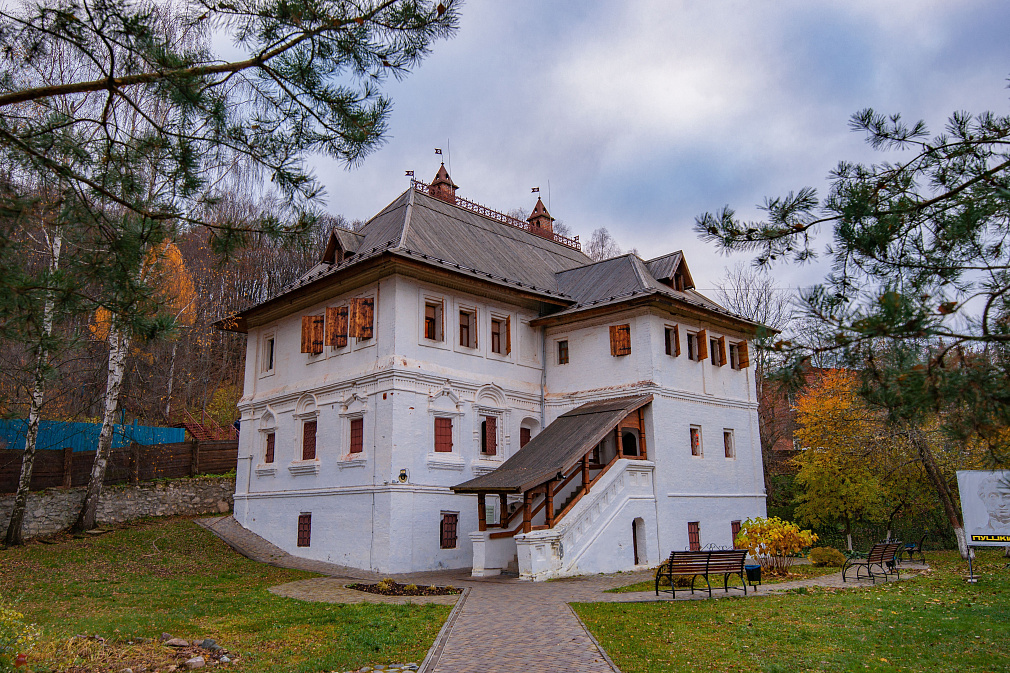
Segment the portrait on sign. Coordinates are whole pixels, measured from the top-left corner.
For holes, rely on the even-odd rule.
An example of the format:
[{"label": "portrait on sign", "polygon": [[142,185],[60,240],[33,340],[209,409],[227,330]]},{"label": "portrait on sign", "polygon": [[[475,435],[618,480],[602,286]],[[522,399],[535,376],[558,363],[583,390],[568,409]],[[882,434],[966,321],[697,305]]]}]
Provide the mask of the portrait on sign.
[{"label": "portrait on sign", "polygon": [[957,476],[965,527],[971,545],[982,546],[999,546],[1010,545],[1010,471],[958,471]]}]

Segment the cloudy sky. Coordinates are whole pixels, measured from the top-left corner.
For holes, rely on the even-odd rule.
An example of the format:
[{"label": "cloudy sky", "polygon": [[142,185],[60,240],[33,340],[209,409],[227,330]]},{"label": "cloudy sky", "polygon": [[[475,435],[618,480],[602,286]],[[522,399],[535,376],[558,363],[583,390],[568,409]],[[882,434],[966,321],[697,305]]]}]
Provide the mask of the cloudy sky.
[{"label": "cloudy sky", "polygon": [[[327,189],[327,209],[353,219],[370,217],[407,187],[406,168],[428,182],[439,165],[432,148],[444,148],[461,195],[499,210],[533,206],[530,187],[539,186],[553,213],[586,241],[595,228],[606,227],[624,248],[636,247],[645,258],[684,248],[699,288],[710,288],[742,255],[727,258],[697,239],[691,228],[697,215],[729,205],[743,215],[757,217],[762,199],[809,185],[823,193],[827,175],[840,159],[872,161],[875,155],[847,125],[849,115],[866,107],[925,121],[937,132],[953,110],[1009,112],[1010,104],[1010,3],[1000,0],[949,3],[878,0],[838,2],[707,2],[472,0],[463,7],[461,28],[455,39],[437,44],[431,57],[404,81],[386,86],[394,104],[388,143],[353,171],[321,159],[314,164]],[[822,277],[823,267],[778,267],[772,272],[781,286],[809,285]]]}]

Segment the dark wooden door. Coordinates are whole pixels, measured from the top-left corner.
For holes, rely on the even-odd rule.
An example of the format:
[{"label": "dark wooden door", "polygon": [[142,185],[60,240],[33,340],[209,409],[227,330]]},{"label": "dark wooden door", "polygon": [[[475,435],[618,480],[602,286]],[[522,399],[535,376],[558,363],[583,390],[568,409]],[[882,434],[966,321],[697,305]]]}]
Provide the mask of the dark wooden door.
[{"label": "dark wooden door", "polygon": [[633,552],[634,550],[634,564],[639,566],[639,556],[637,534],[637,526],[635,521],[633,521],[632,524]]}]

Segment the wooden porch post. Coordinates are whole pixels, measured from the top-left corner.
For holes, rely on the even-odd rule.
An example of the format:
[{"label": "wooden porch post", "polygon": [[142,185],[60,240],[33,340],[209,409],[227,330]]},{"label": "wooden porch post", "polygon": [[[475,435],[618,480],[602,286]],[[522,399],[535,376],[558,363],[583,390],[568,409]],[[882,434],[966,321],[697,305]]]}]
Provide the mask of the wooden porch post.
[{"label": "wooden porch post", "polygon": [[546,490],[545,496],[546,498],[546,523],[548,528],[552,528],[554,524],[554,480],[549,480],[545,486]]},{"label": "wooden porch post", "polygon": [[643,409],[639,407],[638,414],[640,442],[640,457],[644,460],[648,459],[645,434],[644,419]]},{"label": "wooden porch post", "polygon": [[584,454],[581,460],[582,478],[582,484],[585,491],[588,492],[590,480],[588,463],[590,454]]},{"label": "wooden porch post", "polygon": [[531,520],[531,509],[532,491],[529,490],[524,493],[523,512],[523,532],[527,533],[531,532],[532,525]]},{"label": "wooden porch post", "polygon": [[479,531],[486,531],[487,526],[486,521],[486,512],[485,493],[478,493],[478,509]]},{"label": "wooden porch post", "polygon": [[499,523],[501,528],[506,528],[507,522],[507,494],[503,492],[500,495],[500,512]]},{"label": "wooden porch post", "polygon": [[620,425],[618,425],[615,429],[616,457],[618,459],[623,458],[623,449],[621,440]]}]

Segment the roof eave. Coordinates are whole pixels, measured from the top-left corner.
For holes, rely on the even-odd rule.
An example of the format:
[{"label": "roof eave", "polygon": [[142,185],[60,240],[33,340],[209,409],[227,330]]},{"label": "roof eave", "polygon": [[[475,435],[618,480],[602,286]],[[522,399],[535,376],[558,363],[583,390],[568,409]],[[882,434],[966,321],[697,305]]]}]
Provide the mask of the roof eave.
[{"label": "roof eave", "polygon": [[676,312],[686,312],[706,319],[718,326],[724,326],[750,334],[756,334],[760,329],[772,330],[764,326],[740,317],[723,314],[708,308],[695,305],[689,302],[655,291],[640,294],[598,306],[588,306],[583,309],[540,317],[530,322],[531,327],[553,327],[631,309],[646,307]]}]

